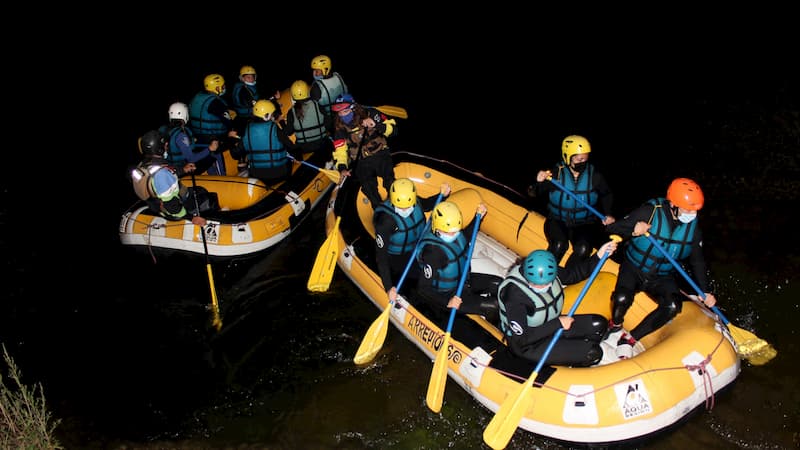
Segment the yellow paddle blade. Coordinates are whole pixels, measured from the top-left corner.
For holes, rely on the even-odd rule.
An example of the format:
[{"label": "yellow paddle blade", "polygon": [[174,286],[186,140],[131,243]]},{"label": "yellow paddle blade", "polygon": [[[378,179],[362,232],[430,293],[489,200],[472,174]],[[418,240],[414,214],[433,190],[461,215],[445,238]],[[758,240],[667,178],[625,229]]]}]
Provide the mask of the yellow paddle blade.
[{"label": "yellow paddle blade", "polygon": [[503,403],[484,431],[483,436],[484,442],[493,449],[498,450],[505,448],[516,430],[524,414],[532,408],[535,399],[533,383],[538,373],[534,371],[526,382],[520,385],[516,392],[512,393]]},{"label": "yellow paddle blade", "polygon": [[389,316],[392,303],[390,303],[375,321],[370,326],[356,353],[353,361],[357,364],[363,364],[371,362],[380,350],[386,337],[389,323]]},{"label": "yellow paddle blade", "polygon": [[337,260],[339,251],[338,246],[338,235],[341,216],[338,216],[334,227],[329,234],[319,251],[311,272],[307,285],[308,291],[321,292],[327,291],[331,283]]},{"label": "yellow paddle blade", "polygon": [[408,117],[407,111],[402,107],[386,105],[381,105],[374,108],[385,114],[399,118],[403,119],[407,119]]},{"label": "yellow paddle blade", "polygon": [[427,405],[432,411],[436,413],[440,412],[442,405],[448,370],[448,349],[451,334],[448,331],[445,335],[444,340],[437,354],[434,364],[426,396],[426,401]]},{"label": "yellow paddle blade", "polygon": [[752,365],[763,365],[773,359],[777,354],[777,350],[767,342],[748,331],[728,323],[728,328],[737,345],[737,351],[741,357],[746,358]]},{"label": "yellow paddle blade", "polygon": [[220,316],[218,302],[216,292],[211,264],[207,262],[207,271],[209,282],[212,300],[212,309],[213,317],[212,324],[218,331],[221,329],[222,323]]},{"label": "yellow paddle blade", "polygon": [[320,173],[321,172],[327,176],[334,184],[339,184],[341,176],[340,172],[336,171],[337,170],[324,169],[320,169]]}]

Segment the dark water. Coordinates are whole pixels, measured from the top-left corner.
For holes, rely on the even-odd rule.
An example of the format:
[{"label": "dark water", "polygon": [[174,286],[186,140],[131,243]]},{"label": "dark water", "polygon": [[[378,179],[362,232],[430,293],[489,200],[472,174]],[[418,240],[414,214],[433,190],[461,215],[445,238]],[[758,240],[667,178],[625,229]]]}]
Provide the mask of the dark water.
[{"label": "dark water", "polygon": [[[310,77],[309,60],[318,53],[328,53],[356,96],[363,104],[403,106],[410,118],[401,122],[394,147],[452,160],[524,192],[536,170],[550,166],[559,156],[561,138],[580,133],[592,141],[592,162],[607,175],[616,195],[615,212],[618,218],[648,198],[662,195],[670,180],[681,175],[697,179],[707,195],[701,216],[708,261],[720,308],[735,325],[752,331],[778,348],[778,357],[765,366],[744,365],[735,384],[716,397],[712,411],[697,410],[681,426],[623,448],[669,449],[683,447],[766,449],[797,448],[800,437],[800,392],[796,379],[797,340],[799,241],[789,218],[799,205],[800,80],[789,70],[742,71],[772,61],[770,51],[748,46],[709,52],[655,48],[650,54],[599,51],[601,47],[540,54],[530,67],[519,58],[475,50],[478,37],[451,37],[418,47],[396,39],[390,51],[375,43],[345,52],[340,45],[295,45],[288,39],[279,51],[230,46],[220,58],[161,51],[143,44],[115,42],[115,50],[104,58],[92,50],[71,54],[73,64],[58,69],[57,77],[72,92],[90,91],[79,112],[68,107],[65,121],[91,133],[61,132],[50,137],[62,146],[71,163],[47,172],[48,216],[41,217],[41,197],[15,177],[3,179],[0,246],[6,273],[0,336],[29,382],[42,382],[52,413],[62,420],[57,436],[69,448],[485,448],[481,435],[492,415],[455,384],[448,384],[442,414],[432,414],[423,402],[432,362],[392,330],[375,365],[356,367],[351,360],[367,328],[379,313],[348,280],[339,274],[326,294],[308,294],[304,285],[323,236],[321,211],[285,243],[252,258],[213,261],[212,268],[225,318],[220,334],[209,328],[209,291],[203,258],[135,252],[118,244],[117,229],[121,213],[135,200],[124,171],[137,160],[136,137],[163,122],[170,102],[190,100],[207,72],[223,72],[231,86],[241,64],[253,64],[259,72],[258,85],[267,92]],[[559,443],[518,430],[508,448],[561,448]]]}]

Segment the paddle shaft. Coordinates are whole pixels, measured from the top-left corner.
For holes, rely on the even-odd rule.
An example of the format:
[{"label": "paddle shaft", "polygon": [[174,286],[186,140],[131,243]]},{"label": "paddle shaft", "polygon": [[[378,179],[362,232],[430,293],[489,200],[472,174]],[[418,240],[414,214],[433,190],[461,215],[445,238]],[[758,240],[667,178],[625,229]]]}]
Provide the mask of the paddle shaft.
[{"label": "paddle shaft", "polygon": [[597,216],[602,220],[605,220],[606,216],[601,213],[596,209],[590,205],[585,201],[575,194],[568,189],[559,182],[551,177],[548,177],[549,181],[565,193],[570,196],[583,206],[587,208],[591,212]]},{"label": "paddle shaft", "polygon": [[[466,264],[460,278],[455,296],[461,297],[462,292],[468,275],[470,271],[471,260],[477,235],[480,225],[482,215],[476,214],[474,227],[468,249],[466,260]],[[446,334],[450,334],[452,329],[455,315],[457,308],[451,308],[451,311],[446,331]]]},{"label": "paddle shaft", "polygon": [[[210,289],[212,300],[212,305],[214,316],[214,326],[219,330],[221,326],[221,321],[219,317],[219,310],[215,286],[209,256],[204,226],[200,226],[200,231],[203,244]],[[193,196],[194,198],[196,209],[196,216],[200,214],[199,203],[197,196],[197,188],[195,174],[192,170],[191,175]]]},{"label": "paddle shaft", "polygon": [[295,161],[312,168],[323,173],[331,179],[335,183],[339,183],[340,179],[340,175],[338,171],[323,169],[304,160],[299,160],[295,158],[290,154],[287,154],[288,159]]},{"label": "paddle shaft", "polygon": [[[653,237],[649,232],[645,232],[645,236],[651,243],[654,246],[663,254],[691,286],[700,297],[701,299],[705,300],[705,294],[690,276],[685,271],[682,267]],[[718,315],[725,325],[727,325],[731,322],[724,316],[716,306],[712,306],[711,309]]]}]

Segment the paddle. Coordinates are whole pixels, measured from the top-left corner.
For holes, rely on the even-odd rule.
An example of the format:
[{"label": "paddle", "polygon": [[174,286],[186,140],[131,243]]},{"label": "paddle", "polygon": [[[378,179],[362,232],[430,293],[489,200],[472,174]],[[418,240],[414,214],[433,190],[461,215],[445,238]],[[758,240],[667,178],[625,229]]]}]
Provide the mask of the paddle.
[{"label": "paddle", "polygon": [[341,175],[337,170],[324,169],[316,166],[310,163],[303,160],[296,160],[292,155],[287,154],[288,158],[292,160],[315,169],[321,172],[330,178],[333,183],[337,185],[340,181]]},{"label": "paddle", "polygon": [[[200,228],[205,256],[207,273],[208,277],[212,301],[212,307],[213,317],[212,324],[218,331],[221,329],[222,323],[220,317],[216,291],[213,276],[212,268],[210,262],[204,226],[201,226]],[[199,215],[199,204],[197,196],[197,188],[195,174],[192,170],[191,175],[193,196],[195,201],[196,211],[195,215]]]},{"label": "paddle", "polygon": [[[523,416],[533,406],[534,396],[534,382],[551,351],[563,332],[563,328],[559,328],[549,343],[544,353],[526,382],[520,385],[516,393],[508,397],[503,403],[484,431],[483,438],[487,445],[496,450],[505,448]],[[603,255],[591,274],[568,313],[567,317],[572,317],[610,254],[609,252]],[[612,234],[611,239],[617,242],[621,241],[620,237]]]},{"label": "paddle", "polygon": [[[735,326],[726,318],[716,306],[710,307],[728,329],[736,344],[738,354],[742,357],[749,360],[753,365],[762,365],[767,363],[777,355],[777,352],[770,344],[748,331]],[[654,247],[655,247],[661,252],[692,287],[700,298],[705,300],[705,294],[694,281],[685,271],[679,263],[654,239],[648,231],[644,234]]]},{"label": "paddle", "polygon": [[[426,397],[426,403],[431,410],[437,413],[441,410],[448,369],[448,348],[450,344],[451,332],[456,313],[457,308],[451,308],[450,314],[444,338],[435,359]],[[468,274],[470,270],[470,264],[475,242],[480,224],[482,216],[481,214],[476,214],[475,219],[476,220],[468,249],[466,266],[463,271],[457,289],[456,296],[460,297]]]},{"label": "paddle", "polygon": [[383,113],[392,116],[403,119],[407,119],[408,117],[407,111],[404,108],[396,106],[383,105],[374,107],[374,108]]},{"label": "paddle", "polygon": [[[367,331],[358,349],[354,358],[354,363],[359,364],[364,364],[372,361],[382,346],[386,338],[390,312],[395,300],[391,300],[387,306],[379,316],[371,325]],[[413,264],[419,249],[420,238],[417,242],[411,254],[403,272],[396,286],[396,290],[399,291],[409,271]],[[438,205],[444,195],[440,192],[435,204]],[[429,224],[433,215],[430,215],[426,224]]]},{"label": "paddle", "polygon": [[320,292],[324,292],[328,290],[332,279],[339,251],[338,246],[338,239],[339,227],[341,216],[338,216],[334,226],[319,251],[306,286],[309,291]]}]

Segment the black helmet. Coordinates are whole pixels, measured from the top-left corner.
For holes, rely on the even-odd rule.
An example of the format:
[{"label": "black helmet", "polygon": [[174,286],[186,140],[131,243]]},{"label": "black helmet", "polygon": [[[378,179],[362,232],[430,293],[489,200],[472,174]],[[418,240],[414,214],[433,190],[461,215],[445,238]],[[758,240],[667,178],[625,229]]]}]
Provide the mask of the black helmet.
[{"label": "black helmet", "polygon": [[156,130],[150,130],[143,135],[140,139],[140,150],[145,155],[161,155],[164,151],[165,140],[161,133]]}]

